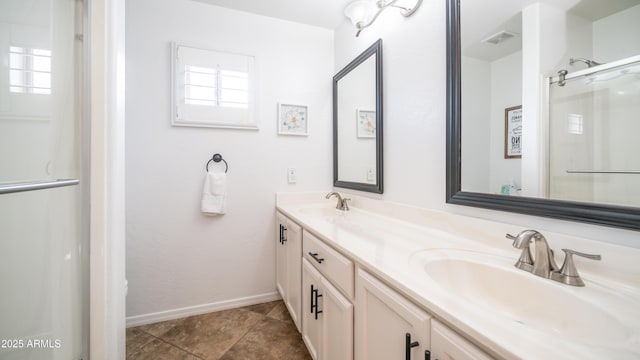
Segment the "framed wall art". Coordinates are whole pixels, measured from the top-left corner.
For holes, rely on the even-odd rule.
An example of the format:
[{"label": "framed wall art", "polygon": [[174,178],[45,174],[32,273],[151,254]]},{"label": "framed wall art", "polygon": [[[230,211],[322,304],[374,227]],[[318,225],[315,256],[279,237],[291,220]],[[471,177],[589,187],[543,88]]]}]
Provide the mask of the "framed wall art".
[{"label": "framed wall art", "polygon": [[367,110],[357,109],[357,138],[376,138],[376,112],[372,110]]},{"label": "framed wall art", "polygon": [[278,106],[278,134],[285,135],[290,135],[307,136],[309,132],[308,111],[308,106],[279,103]]},{"label": "framed wall art", "polygon": [[505,136],[504,159],[521,158],[522,152],[522,105],[511,107],[505,109]]}]

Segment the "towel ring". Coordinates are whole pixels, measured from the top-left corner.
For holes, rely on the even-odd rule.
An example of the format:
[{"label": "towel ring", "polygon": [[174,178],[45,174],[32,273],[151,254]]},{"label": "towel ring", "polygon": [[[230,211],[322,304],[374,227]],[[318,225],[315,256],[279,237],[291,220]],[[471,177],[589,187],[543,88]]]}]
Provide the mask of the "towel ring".
[{"label": "towel ring", "polygon": [[225,165],[225,173],[227,173],[228,169],[228,163],[224,160],[220,154],[216,153],[216,155],[215,153],[211,159],[210,158],[206,165],[206,171],[208,172],[209,165],[211,162],[212,161],[218,163],[221,161],[223,161]]}]

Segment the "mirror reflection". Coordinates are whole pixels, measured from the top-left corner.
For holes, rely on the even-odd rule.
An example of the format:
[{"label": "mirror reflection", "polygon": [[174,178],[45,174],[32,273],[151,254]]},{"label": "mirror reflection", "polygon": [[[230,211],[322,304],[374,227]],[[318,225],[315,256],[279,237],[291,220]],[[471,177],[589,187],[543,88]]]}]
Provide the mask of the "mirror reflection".
[{"label": "mirror reflection", "polygon": [[461,191],[632,206],[640,206],[640,144],[636,138],[640,131],[640,42],[635,38],[640,31],[640,0],[585,0],[547,1],[461,0],[460,7],[461,44],[462,150]]},{"label": "mirror reflection", "polygon": [[382,121],[381,106],[381,39],[366,50],[334,77],[334,186],[373,192],[382,193],[382,157],[380,152],[382,143],[381,125]]},{"label": "mirror reflection", "polygon": [[353,182],[375,184],[375,165],[376,161],[375,154],[376,121],[375,100],[375,53],[339,81],[337,98],[338,108],[338,146],[340,150],[338,158],[338,166],[339,180]]}]

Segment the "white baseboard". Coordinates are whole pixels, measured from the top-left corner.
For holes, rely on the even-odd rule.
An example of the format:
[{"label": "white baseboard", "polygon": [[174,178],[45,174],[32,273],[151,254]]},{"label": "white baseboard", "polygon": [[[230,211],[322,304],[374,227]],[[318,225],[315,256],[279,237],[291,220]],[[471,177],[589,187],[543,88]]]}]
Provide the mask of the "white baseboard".
[{"label": "white baseboard", "polygon": [[187,307],[147,314],[132,316],[126,318],[126,328],[131,327],[175,319],[212,312],[230,309],[273,301],[281,299],[280,293],[276,292],[241,298],[222,301],[218,302]]}]

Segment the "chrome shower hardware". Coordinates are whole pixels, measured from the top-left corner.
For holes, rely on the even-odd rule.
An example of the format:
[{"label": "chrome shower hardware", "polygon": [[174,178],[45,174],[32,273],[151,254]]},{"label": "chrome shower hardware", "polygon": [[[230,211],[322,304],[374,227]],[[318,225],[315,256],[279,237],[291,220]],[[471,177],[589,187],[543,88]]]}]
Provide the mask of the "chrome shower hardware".
[{"label": "chrome shower hardware", "polygon": [[572,67],[576,62],[582,62],[586,64],[589,68],[594,66],[601,65],[603,64],[593,60],[582,58],[570,58],[569,63]]}]

